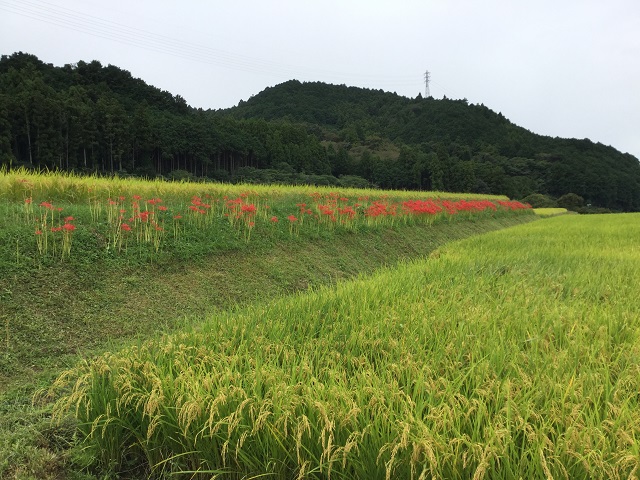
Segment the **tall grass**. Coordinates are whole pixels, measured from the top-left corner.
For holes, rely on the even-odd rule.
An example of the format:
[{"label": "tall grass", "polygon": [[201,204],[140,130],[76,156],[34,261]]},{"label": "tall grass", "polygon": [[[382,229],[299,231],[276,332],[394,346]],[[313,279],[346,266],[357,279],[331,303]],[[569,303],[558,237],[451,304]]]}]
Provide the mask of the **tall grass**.
[{"label": "tall grass", "polygon": [[563,216],[451,244],[423,261],[412,262],[369,277],[213,317],[198,327],[86,361],[62,375],[48,393],[58,396],[56,418],[75,414],[85,447],[104,468],[122,469],[143,465],[152,475],[181,474],[185,478],[240,478],[267,473],[277,478],[637,478],[640,465],[640,364],[640,304],[636,301],[640,275],[640,214],[600,216]]}]

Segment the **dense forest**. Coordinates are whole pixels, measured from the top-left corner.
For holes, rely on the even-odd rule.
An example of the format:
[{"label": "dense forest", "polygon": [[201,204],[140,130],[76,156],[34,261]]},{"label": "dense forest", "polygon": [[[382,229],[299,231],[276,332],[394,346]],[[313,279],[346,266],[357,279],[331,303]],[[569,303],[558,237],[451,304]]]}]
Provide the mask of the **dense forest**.
[{"label": "dense forest", "polygon": [[503,194],[519,200],[538,193],[555,198],[571,193],[580,196],[586,204],[613,210],[640,210],[640,162],[633,156],[587,139],[563,139],[540,136],[518,126],[483,105],[473,105],[464,100],[403,97],[389,92],[315,82],[305,84],[294,80],[271,87],[230,109],[213,111],[191,108],[182,97],[157,89],[114,65],[104,66],[97,60],[55,67],[29,54],[17,53],[0,58],[0,161],[3,166],[68,170],[105,174],[155,176],[178,179],[198,178],[231,181],[300,183]]}]

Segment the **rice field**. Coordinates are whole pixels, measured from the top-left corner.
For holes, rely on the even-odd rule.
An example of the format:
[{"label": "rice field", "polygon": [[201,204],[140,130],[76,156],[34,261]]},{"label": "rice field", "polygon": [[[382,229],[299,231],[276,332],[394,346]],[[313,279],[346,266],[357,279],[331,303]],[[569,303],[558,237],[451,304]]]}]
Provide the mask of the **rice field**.
[{"label": "rice field", "polygon": [[178,478],[449,478],[453,479],[512,478],[638,478],[640,470],[640,302],[636,301],[640,277],[640,214],[579,216],[565,215],[449,244],[427,258],[355,280],[213,316],[191,328],[84,361],[64,373],[40,396],[56,400],[55,418],[75,417],[84,450],[104,471],[121,472],[141,467],[147,476]]},{"label": "rice field", "polygon": [[[194,196],[204,196],[208,193],[220,197],[235,197],[243,192],[250,191],[262,197],[277,198],[293,193],[308,196],[316,192],[323,194],[336,191],[335,188],[319,186],[287,186],[269,185],[186,182],[171,182],[160,179],[148,180],[130,177],[118,177],[82,176],[71,173],[59,172],[36,172],[21,169],[9,171],[0,170],[0,200],[19,202],[30,196],[49,201],[84,203],[96,198],[104,199],[108,198],[129,197],[135,194],[148,198],[162,197],[167,200],[190,198]],[[485,199],[496,200],[509,200],[505,195],[470,194],[432,191],[426,192],[404,191],[385,191],[374,189],[352,189],[346,188],[339,191],[345,195],[353,197],[361,196],[376,197],[383,195],[408,200],[418,197],[422,199],[469,200]]]},{"label": "rice field", "polygon": [[541,217],[549,217],[559,215],[567,214],[568,210],[565,208],[535,208],[534,210],[535,214]]}]

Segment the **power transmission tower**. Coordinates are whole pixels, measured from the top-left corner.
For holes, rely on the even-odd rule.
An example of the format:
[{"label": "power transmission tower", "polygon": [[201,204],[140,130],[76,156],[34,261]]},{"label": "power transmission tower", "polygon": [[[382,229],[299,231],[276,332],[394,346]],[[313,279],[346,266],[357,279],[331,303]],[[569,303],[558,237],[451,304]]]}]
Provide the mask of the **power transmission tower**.
[{"label": "power transmission tower", "polygon": [[429,84],[430,78],[430,72],[427,70],[424,75],[425,83],[425,98],[429,98],[430,96]]}]

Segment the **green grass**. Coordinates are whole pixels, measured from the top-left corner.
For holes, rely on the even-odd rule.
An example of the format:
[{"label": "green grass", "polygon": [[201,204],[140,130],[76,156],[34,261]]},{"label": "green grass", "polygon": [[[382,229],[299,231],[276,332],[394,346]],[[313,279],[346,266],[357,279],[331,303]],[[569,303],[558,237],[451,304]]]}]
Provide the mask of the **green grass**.
[{"label": "green grass", "polygon": [[429,259],[413,261],[355,280],[211,316],[208,321],[80,363],[58,379],[50,395],[61,395],[55,412],[60,420],[74,414],[86,439],[85,452],[96,458],[103,469],[145,468],[159,475],[182,472],[181,476],[244,478],[266,473],[282,478],[634,478],[640,469],[640,370],[640,305],[637,301],[637,287],[640,283],[640,214],[597,216],[562,216],[449,244],[433,253]]}]

